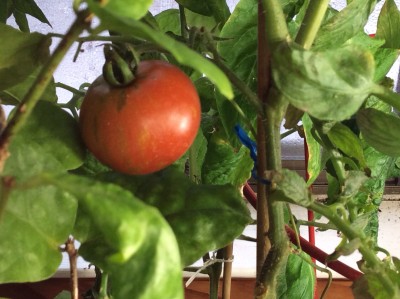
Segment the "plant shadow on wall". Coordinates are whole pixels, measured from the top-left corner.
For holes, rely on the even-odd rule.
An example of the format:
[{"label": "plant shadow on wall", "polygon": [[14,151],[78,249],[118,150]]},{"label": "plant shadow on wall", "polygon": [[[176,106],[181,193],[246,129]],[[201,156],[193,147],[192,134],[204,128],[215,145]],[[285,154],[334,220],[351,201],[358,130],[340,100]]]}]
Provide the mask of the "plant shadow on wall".
[{"label": "plant shadow on wall", "polygon": [[[96,266],[97,284],[86,293],[86,298],[183,299],[182,270],[201,258],[206,262],[211,258],[209,252],[216,251],[216,259],[230,261],[231,244],[252,221],[240,191],[252,175],[257,182],[257,280],[254,298],[312,298],[315,280],[311,260],[296,243],[290,245],[285,226],[297,231],[298,221],[290,215],[289,203],[309,208],[319,216],[310,224],[339,231],[342,239],[326,263],[358,250],[362,255],[359,267],[363,274],[353,283],[354,298],[400,298],[400,261],[377,244],[378,212],[386,179],[400,175],[399,115],[400,96],[392,92],[392,83],[385,75],[398,57],[400,13],[393,0],[386,0],[380,14],[375,38],[364,34],[363,28],[377,1],[353,0],[341,11],[333,10],[326,1],[241,0],[231,13],[225,1],[177,1],[180,9],[169,9],[153,16],[148,11],[152,1],[71,1],[77,16],[67,33],[38,34],[29,32],[27,13],[45,23],[49,22],[34,1],[7,0],[0,3],[0,28],[3,44],[0,57],[0,97],[3,105],[16,106],[8,120],[4,120],[0,143],[1,179],[0,218],[0,283],[42,281],[58,271],[62,249],[70,255],[72,288],[70,294],[60,294],[59,298],[78,298],[76,276],[76,253]],[[53,80],[52,75],[71,45],[95,40],[103,42],[106,61],[101,75],[95,82],[74,88]],[[309,153],[307,181],[281,165],[280,128],[283,122],[289,133],[299,132],[306,139]],[[328,174],[328,200],[323,203],[316,201],[309,188],[323,169]],[[210,275],[210,298],[217,298],[221,264],[216,263],[202,271]],[[71,99],[66,103],[57,100],[56,87],[71,91]],[[12,14],[20,29],[13,28],[5,23]],[[321,215],[329,220],[328,225],[318,223]],[[90,23],[95,15],[100,21],[96,27]],[[73,245],[74,238],[81,243],[77,252]],[[52,41],[58,44],[51,54],[49,46]]]}]

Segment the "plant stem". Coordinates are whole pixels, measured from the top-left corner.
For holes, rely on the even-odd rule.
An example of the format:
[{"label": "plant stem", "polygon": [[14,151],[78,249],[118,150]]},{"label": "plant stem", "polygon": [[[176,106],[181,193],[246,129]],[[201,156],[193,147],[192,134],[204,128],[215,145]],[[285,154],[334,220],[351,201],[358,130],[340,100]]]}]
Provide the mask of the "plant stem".
[{"label": "plant stem", "polygon": [[65,250],[67,253],[69,258],[70,268],[71,293],[71,299],[77,299],[79,298],[78,285],[77,262],[78,255],[74,244],[74,240],[73,238],[69,238],[66,243],[65,246]]},{"label": "plant stem", "polygon": [[275,44],[289,39],[289,33],[284,13],[283,14],[282,6],[279,0],[261,0],[262,7],[262,14],[265,14],[265,27],[267,35],[268,42],[271,47],[275,47]]},{"label": "plant stem", "polygon": [[303,226],[301,225],[308,226],[317,227],[317,228],[325,230],[337,230],[336,226],[332,224],[328,223],[322,223],[313,221],[297,220],[296,221],[296,225]]},{"label": "plant stem", "polygon": [[361,239],[361,244],[358,250],[359,250],[362,255],[368,269],[372,269],[377,276],[380,281],[385,289],[393,294],[394,294],[393,283],[383,269],[381,261],[376,254],[374,250],[368,243],[367,237],[363,233],[358,230],[354,229],[350,223],[344,220],[334,211],[329,207],[324,205],[317,202],[313,202],[308,208],[324,216],[332,222],[350,241],[357,238]]},{"label": "plant stem", "polygon": [[89,23],[88,15],[89,15],[87,11],[83,11],[78,14],[76,19],[67,33],[61,41],[47,63],[44,66],[24,98],[19,105],[11,119],[1,135],[0,140],[0,171],[2,171],[5,162],[9,154],[8,149],[10,143],[13,136],[17,134],[23,126],[51,80],[54,72],[69,49],[83,30],[88,27]]},{"label": "plant stem", "polygon": [[85,92],[77,89],[73,87],[63,83],[59,82],[57,82],[56,84],[55,82],[55,87],[63,88],[64,89],[74,94],[78,94],[84,96],[85,94]]},{"label": "plant stem", "polygon": [[306,49],[310,49],[314,41],[323,19],[329,4],[330,0],[320,0],[318,1],[310,1],[305,15],[298,33],[295,40],[298,44],[302,45]]},{"label": "plant stem", "polygon": [[[256,262],[257,284],[255,293],[262,293],[264,289],[261,283],[259,285],[258,283],[265,259],[271,247],[271,243],[267,235],[269,228],[269,214],[267,200],[267,186],[257,181],[257,199],[255,203],[256,205],[257,217],[257,258]],[[258,95],[260,102],[264,103],[266,100],[270,85],[270,52],[267,46],[265,27],[265,15],[262,11],[261,1],[259,1],[258,6],[258,75]],[[257,124],[257,174],[259,178],[263,178],[266,167],[266,143],[264,122],[265,118],[263,112],[258,115]]]},{"label": "plant stem", "polygon": [[225,263],[224,261],[223,276],[222,297],[222,299],[230,299],[231,297],[231,280],[232,270],[233,250],[233,243],[228,244],[224,249],[224,258],[226,261]]},{"label": "plant stem", "polygon": [[181,36],[186,39],[188,38],[188,29],[185,12],[184,6],[180,5],[179,4],[179,8],[180,24]]},{"label": "plant stem", "polygon": [[[282,98],[270,86],[270,76],[271,52],[278,43],[285,41],[289,38],[287,26],[280,2],[276,0],[260,0],[258,18],[258,39],[259,43],[258,50],[258,92],[264,108],[263,118],[259,118],[258,147],[262,152],[258,153],[258,174],[262,179],[266,170],[280,171],[282,167],[281,160],[280,127],[287,105]],[[284,214],[285,203],[272,201],[269,196],[274,190],[274,186],[264,186],[260,181],[256,192],[262,192],[257,199],[257,280],[255,292],[255,298],[259,299],[268,298],[276,298],[276,289],[277,277],[286,262],[289,252],[288,239],[285,231]],[[268,251],[265,233],[268,228],[268,238],[271,245]]]},{"label": "plant stem", "polygon": [[108,274],[103,272],[102,271],[101,278],[101,283],[99,293],[99,299],[108,299]]}]

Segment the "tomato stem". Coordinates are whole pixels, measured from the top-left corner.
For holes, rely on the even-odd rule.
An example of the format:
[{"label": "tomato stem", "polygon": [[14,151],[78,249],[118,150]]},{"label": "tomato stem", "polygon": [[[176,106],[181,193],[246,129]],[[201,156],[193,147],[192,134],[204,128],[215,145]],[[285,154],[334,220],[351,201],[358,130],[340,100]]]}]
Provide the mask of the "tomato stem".
[{"label": "tomato stem", "polygon": [[330,0],[322,0],[318,1],[311,1],[308,6],[307,10],[297,35],[295,41],[301,45],[306,49],[310,49],[314,41],[323,19],[327,9],[329,5]]},{"label": "tomato stem", "polygon": [[78,13],[76,19],[66,34],[61,41],[48,61],[44,66],[29,90],[17,108],[15,113],[11,118],[8,124],[1,135],[0,140],[0,170],[2,171],[6,160],[9,154],[8,152],[8,148],[12,138],[18,133],[23,126],[50,82],[56,69],[73,43],[74,43],[83,30],[89,27],[91,19],[88,11],[85,10]]},{"label": "tomato stem", "polygon": [[[128,62],[122,58],[120,54],[116,50],[111,47],[113,46],[107,43],[104,47],[104,53],[106,61],[103,68],[103,75],[105,79],[110,85],[118,87],[127,86],[135,79],[134,70],[132,70]],[[138,58],[134,54],[134,59],[137,64],[138,62]]]}]

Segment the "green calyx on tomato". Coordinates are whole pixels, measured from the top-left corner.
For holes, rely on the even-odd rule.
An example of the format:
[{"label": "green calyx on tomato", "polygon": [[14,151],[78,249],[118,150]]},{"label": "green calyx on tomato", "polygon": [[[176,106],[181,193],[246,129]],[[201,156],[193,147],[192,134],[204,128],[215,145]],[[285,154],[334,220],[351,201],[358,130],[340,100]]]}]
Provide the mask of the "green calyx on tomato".
[{"label": "green calyx on tomato", "polygon": [[115,86],[121,86],[121,87],[129,85],[133,81],[135,77],[135,66],[131,67],[129,63],[121,57],[117,50],[113,49],[111,45],[107,44],[104,47],[105,63],[103,67],[103,75],[105,79],[110,85]]},{"label": "green calyx on tomato", "polygon": [[201,110],[198,94],[191,80],[178,68],[166,62],[157,60],[141,61],[136,68],[135,79],[128,85],[121,87],[111,86],[102,75],[95,80],[88,90],[81,106],[80,115],[80,129],[85,144],[98,160],[119,172],[135,175],[152,173],[167,167],[178,159],[188,150],[195,138],[200,124]]}]

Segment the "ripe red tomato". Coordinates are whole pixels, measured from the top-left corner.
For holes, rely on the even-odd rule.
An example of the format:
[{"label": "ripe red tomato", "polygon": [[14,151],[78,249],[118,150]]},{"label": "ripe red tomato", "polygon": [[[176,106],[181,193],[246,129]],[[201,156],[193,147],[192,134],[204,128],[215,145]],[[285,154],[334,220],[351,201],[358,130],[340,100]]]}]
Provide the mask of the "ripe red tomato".
[{"label": "ripe red tomato", "polygon": [[102,76],[96,79],[89,88],[82,103],[80,113],[80,129],[85,144],[98,160],[117,171],[128,174],[148,174],[162,169],[171,164],[182,156],[191,145],[197,133],[200,124],[201,112],[199,97],[194,86],[188,77],[178,68],[166,62],[153,60],[139,62],[133,83],[123,87],[111,87]]}]

